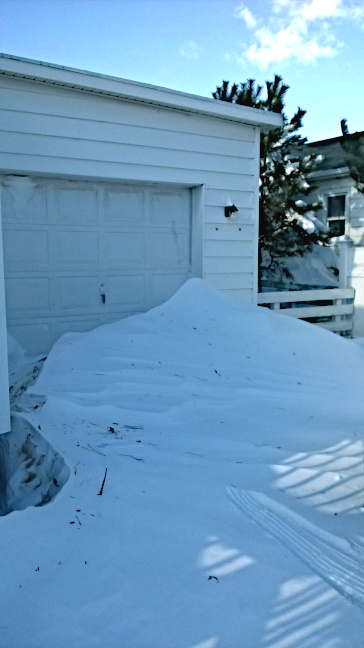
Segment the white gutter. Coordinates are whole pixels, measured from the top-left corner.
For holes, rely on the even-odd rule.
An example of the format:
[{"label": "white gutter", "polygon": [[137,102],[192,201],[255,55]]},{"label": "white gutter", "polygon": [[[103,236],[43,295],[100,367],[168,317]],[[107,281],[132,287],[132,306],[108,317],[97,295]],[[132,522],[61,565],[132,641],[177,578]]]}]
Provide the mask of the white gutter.
[{"label": "white gutter", "polygon": [[155,86],[101,74],[10,55],[0,53],[0,75],[22,78],[38,82],[71,88],[79,90],[145,104],[154,105],[185,112],[193,113],[254,126],[267,130],[283,126],[282,118],[280,114],[225,102]]}]

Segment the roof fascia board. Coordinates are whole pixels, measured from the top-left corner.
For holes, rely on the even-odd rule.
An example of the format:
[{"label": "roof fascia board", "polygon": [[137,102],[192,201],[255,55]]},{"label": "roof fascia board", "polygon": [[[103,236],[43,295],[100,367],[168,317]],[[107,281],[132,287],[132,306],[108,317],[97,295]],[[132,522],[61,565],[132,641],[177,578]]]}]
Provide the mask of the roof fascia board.
[{"label": "roof fascia board", "polygon": [[330,179],[330,178],[350,176],[348,167],[341,167],[341,168],[321,170],[322,171],[314,171],[309,175],[310,179],[315,180],[323,180],[327,178]]},{"label": "roof fascia board", "polygon": [[159,87],[100,74],[13,56],[5,54],[0,54],[0,74],[8,76],[17,77],[44,83],[66,87],[135,102],[159,106],[180,111],[194,113],[258,127],[265,130],[282,127],[282,116],[275,113],[229,103]]}]

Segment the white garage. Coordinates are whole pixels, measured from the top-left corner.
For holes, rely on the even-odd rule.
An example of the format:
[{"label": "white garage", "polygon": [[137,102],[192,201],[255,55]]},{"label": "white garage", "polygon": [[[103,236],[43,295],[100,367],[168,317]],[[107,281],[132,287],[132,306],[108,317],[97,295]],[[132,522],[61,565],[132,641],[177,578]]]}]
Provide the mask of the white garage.
[{"label": "white garage", "polygon": [[[47,352],[58,337],[65,332],[88,330],[100,324],[143,311],[166,300],[191,276],[202,277],[216,287],[239,298],[255,303],[257,290],[259,151],[260,129],[281,126],[280,115],[116,78],[2,54],[0,58],[0,177],[1,185],[0,248],[0,433],[8,428],[8,383],[6,366],[6,325],[19,343],[29,352]],[[237,209],[230,215],[226,208],[233,205]]]},{"label": "white garage", "polygon": [[5,283],[8,328],[19,343],[31,353],[46,353],[63,332],[89,330],[100,324],[146,310],[166,300],[193,274],[191,251],[191,191],[185,187],[130,185],[42,178],[9,176],[4,181],[2,207]]}]

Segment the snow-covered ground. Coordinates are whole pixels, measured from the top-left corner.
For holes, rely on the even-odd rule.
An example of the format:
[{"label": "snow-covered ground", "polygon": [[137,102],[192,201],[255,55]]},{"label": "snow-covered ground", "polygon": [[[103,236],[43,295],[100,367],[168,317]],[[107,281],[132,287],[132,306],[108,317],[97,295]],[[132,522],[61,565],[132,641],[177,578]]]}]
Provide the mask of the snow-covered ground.
[{"label": "snow-covered ground", "polygon": [[0,518],[1,567],[0,647],[10,648],[362,648],[364,644],[364,499],[363,438],[364,348],[304,322],[226,299],[200,280],[191,280],[167,303],[147,313],[81,334],[67,334],[53,348],[36,383],[18,398],[18,408],[68,464],[71,476],[52,502],[41,507],[29,507]]}]

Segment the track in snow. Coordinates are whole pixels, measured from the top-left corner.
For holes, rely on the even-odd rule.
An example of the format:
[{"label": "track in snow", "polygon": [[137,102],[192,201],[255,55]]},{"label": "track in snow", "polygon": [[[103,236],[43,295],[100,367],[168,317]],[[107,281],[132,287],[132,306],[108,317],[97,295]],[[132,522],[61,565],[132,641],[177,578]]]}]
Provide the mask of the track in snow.
[{"label": "track in snow", "polygon": [[331,586],[347,599],[364,610],[364,578],[363,574],[364,556],[364,550],[358,545],[350,546],[348,542],[322,530],[282,505],[275,502],[263,494],[252,491],[239,490],[231,486],[228,490],[231,499],[240,510],[285,546],[298,558]]}]

